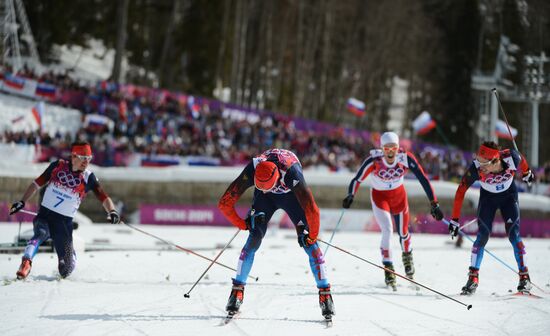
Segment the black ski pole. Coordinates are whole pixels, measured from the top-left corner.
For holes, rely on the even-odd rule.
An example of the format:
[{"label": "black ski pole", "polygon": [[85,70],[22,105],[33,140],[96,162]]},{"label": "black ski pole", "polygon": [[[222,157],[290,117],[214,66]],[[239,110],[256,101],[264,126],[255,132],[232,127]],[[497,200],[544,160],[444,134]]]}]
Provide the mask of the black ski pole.
[{"label": "black ski pole", "polygon": [[[214,260],[191,250],[180,246],[172,242],[168,241],[150,233],[136,227],[130,224],[120,221],[125,225],[139,232],[156,239],[168,245],[190,254],[194,255],[211,262]],[[232,271],[236,272],[237,270],[231,267],[216,261],[216,264]],[[255,277],[249,274],[249,278],[254,279],[252,280],[258,281],[260,277]]]},{"label": "black ski pole", "polygon": [[415,284],[446,298],[460,304],[464,306],[469,310],[472,308],[472,304],[466,304],[462,302],[440,292],[424,285],[417,282],[402,275],[384,267],[378,265],[368,260],[354,254],[346,250],[339,247],[326,242],[321,239],[317,239],[317,240],[330,246],[338,250],[354,257],[371,265],[393,274],[397,276]]},{"label": "black ski pole", "polygon": [[235,238],[241,230],[239,229],[238,229],[226,245],[222,248],[218,254],[211,263],[201,275],[198,280],[194,283],[190,290],[185,294],[184,295],[185,299],[190,297],[190,293],[200,281],[221,255],[228,247],[230,244]]}]

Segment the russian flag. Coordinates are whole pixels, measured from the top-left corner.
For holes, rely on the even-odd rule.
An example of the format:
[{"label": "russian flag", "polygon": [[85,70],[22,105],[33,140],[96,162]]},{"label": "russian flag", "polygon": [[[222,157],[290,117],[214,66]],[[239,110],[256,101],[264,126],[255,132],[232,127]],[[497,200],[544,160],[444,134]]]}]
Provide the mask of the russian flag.
[{"label": "russian flag", "polygon": [[347,107],[348,111],[359,117],[361,117],[365,115],[365,104],[364,102],[352,97],[348,99],[347,103]]},{"label": "russian flag", "polygon": [[111,119],[105,116],[97,114],[87,114],[85,117],[84,123],[84,127],[98,131],[110,126],[108,125],[113,122],[112,121]]},{"label": "russian flag", "polygon": [[[495,126],[495,130],[497,137],[504,139],[512,140],[516,137],[518,133],[517,129],[511,126],[510,127],[510,131],[509,133],[508,128],[505,122],[499,119],[496,123]],[[512,136],[511,138],[510,133],[511,131]]]},{"label": "russian flag", "polygon": [[38,102],[32,109],[32,114],[39,127],[39,129],[42,129],[42,122],[45,109],[45,105],[44,102]]},{"label": "russian flag", "polygon": [[56,86],[44,83],[38,83],[35,92],[36,95],[39,96],[52,99],[53,98],[55,98],[56,92]]},{"label": "russian flag", "polygon": [[25,79],[23,78],[14,76],[7,74],[4,79],[4,81],[5,85],[13,89],[20,90],[24,89],[25,83]]},{"label": "russian flag", "polygon": [[432,119],[430,114],[426,111],[424,111],[413,121],[412,125],[414,132],[418,135],[424,135],[431,131],[432,129],[436,127],[436,122]]}]

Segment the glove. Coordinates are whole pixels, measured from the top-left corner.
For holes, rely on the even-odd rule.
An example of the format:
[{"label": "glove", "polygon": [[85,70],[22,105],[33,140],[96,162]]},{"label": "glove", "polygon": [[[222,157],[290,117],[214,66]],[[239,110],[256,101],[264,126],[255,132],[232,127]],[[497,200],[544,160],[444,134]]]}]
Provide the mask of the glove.
[{"label": "glove", "polygon": [[21,200],[22,201],[20,201],[13,203],[10,209],[9,215],[12,215],[18,212],[25,207],[25,202]]},{"label": "glove", "polygon": [[444,215],[439,206],[439,203],[435,201],[432,201],[431,204],[431,214],[435,219],[439,221],[443,219]]},{"label": "glove", "polygon": [[342,207],[348,210],[353,202],[354,196],[350,194],[348,195],[347,195],[345,199],[344,199],[342,203]]},{"label": "glove", "polygon": [[535,179],[535,175],[534,174],[531,170],[529,170],[523,175],[522,180],[530,187],[532,183],[533,183]]},{"label": "glove", "polygon": [[245,220],[246,228],[246,230],[250,230],[249,231],[253,230],[256,226],[265,224],[265,213],[263,212],[256,213],[253,211],[251,211]]},{"label": "glove", "polygon": [[111,222],[111,224],[119,224],[120,222],[120,216],[116,210],[113,210],[109,212],[109,218]]},{"label": "glove", "polygon": [[458,222],[458,218],[454,218],[456,219],[452,219],[449,223],[449,227],[448,227],[450,235],[451,235],[452,239],[454,239],[454,237],[458,236],[460,228],[460,224]]},{"label": "glove", "polygon": [[307,231],[298,236],[298,242],[301,248],[302,247],[308,248],[312,245],[316,243],[316,238],[311,238],[307,232]]}]

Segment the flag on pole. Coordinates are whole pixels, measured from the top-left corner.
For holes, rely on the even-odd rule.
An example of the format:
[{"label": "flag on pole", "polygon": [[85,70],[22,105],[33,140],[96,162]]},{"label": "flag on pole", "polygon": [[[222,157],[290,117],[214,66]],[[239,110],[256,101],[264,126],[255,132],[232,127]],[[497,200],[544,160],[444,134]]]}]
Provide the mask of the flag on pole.
[{"label": "flag on pole", "polygon": [[412,125],[414,132],[418,135],[424,135],[431,131],[432,129],[436,127],[436,122],[432,119],[430,114],[426,111],[424,111],[413,121]]},{"label": "flag on pole", "polygon": [[34,118],[34,119],[38,125],[40,130],[42,129],[43,118],[45,109],[45,105],[42,101],[38,103],[32,108],[32,114]]},{"label": "flag on pole", "polygon": [[347,107],[348,111],[352,113],[358,117],[360,117],[364,116],[366,111],[365,108],[365,104],[364,102],[352,97],[348,99],[347,103]]},{"label": "flag on pole", "polygon": [[[517,129],[511,126],[510,127],[510,131],[509,133],[508,128],[505,122],[499,119],[496,123],[495,126],[495,131],[498,138],[506,139],[511,140],[516,137],[518,133]],[[510,132],[512,133],[512,137],[510,136]]]}]

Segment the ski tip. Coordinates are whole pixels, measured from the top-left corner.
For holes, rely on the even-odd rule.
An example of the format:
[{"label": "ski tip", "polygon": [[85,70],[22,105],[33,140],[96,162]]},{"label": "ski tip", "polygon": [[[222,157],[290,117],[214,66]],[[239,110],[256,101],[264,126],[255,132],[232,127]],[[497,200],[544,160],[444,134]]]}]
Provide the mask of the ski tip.
[{"label": "ski tip", "polygon": [[467,305],[467,310],[470,310],[472,307],[471,303],[470,305]]},{"label": "ski tip", "polygon": [[186,298],[190,298],[190,296],[187,292],[186,294],[184,294],[185,299]]}]

